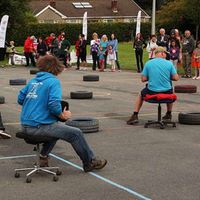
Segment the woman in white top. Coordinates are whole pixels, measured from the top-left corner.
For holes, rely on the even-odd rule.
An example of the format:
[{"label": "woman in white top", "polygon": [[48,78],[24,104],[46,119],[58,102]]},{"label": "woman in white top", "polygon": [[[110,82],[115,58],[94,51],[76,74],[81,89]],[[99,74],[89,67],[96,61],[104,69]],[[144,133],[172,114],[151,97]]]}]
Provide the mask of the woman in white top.
[{"label": "woman in white top", "polygon": [[149,54],[149,59],[151,59],[155,58],[155,49],[159,46],[156,44],[157,40],[156,35],[152,35],[150,40],[147,45],[146,49]]}]

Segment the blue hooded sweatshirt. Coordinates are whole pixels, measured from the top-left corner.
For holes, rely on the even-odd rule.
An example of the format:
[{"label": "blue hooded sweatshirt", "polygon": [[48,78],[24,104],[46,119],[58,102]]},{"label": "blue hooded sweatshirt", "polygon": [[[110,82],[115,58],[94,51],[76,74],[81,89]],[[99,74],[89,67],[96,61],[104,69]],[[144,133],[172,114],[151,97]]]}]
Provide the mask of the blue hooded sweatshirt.
[{"label": "blue hooded sweatshirt", "polygon": [[31,80],[30,81],[19,93],[18,98],[18,102],[21,106],[22,104],[21,120],[21,124],[23,125],[34,126],[38,126],[42,124],[49,124],[53,123],[57,121],[57,116],[61,114],[62,113],[61,102],[62,93],[61,88],[60,81],[53,74],[46,72],[40,72],[38,73],[37,73],[36,77]]}]

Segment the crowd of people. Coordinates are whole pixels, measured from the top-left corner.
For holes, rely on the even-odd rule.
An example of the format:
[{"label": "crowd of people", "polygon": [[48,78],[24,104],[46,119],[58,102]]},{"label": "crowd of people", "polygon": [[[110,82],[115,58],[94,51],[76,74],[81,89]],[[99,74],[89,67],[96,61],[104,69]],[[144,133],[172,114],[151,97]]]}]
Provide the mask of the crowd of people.
[{"label": "crowd of people", "polygon": [[135,50],[136,62],[137,66],[137,70],[139,73],[142,72],[143,68],[143,49],[145,48],[149,55],[149,59],[152,59],[156,57],[155,52],[155,51],[158,46],[162,46],[166,51],[167,52],[166,59],[171,61],[173,64],[176,70],[177,70],[177,64],[181,62],[184,70],[184,73],[181,78],[192,78],[192,73],[191,66],[195,68],[195,75],[192,79],[200,79],[199,68],[200,70],[200,42],[198,41],[197,40],[196,47],[195,49],[195,42],[192,36],[190,31],[188,30],[185,31],[183,36],[180,35],[178,29],[173,29],[170,31],[170,35],[167,35],[165,29],[161,28],[158,35],[151,35],[149,41],[146,43],[141,33],[137,33],[133,43],[133,47]]},{"label": "crowd of people", "polygon": [[[29,66],[31,60],[31,64],[33,67],[36,65],[35,60],[44,55],[49,54],[56,56],[60,60],[62,60],[65,67],[70,67],[70,47],[71,45],[69,40],[65,36],[65,32],[60,32],[62,33],[58,36],[52,33],[44,39],[41,37],[38,38],[38,40],[33,36],[28,36],[24,43],[24,54],[26,58],[26,66]],[[108,39],[107,35],[103,34],[100,40],[97,33],[93,33],[92,38],[90,42],[90,52],[93,61],[92,68],[95,72],[97,69],[102,72],[107,68],[107,60],[111,65],[111,72],[116,72],[116,66],[119,72],[120,70],[120,65],[118,59],[118,41],[113,32],[109,40]],[[76,70],[80,70],[80,66],[85,67],[87,66],[87,42],[84,34],[79,34],[77,41],[75,43],[75,47],[77,60],[76,65]]]}]

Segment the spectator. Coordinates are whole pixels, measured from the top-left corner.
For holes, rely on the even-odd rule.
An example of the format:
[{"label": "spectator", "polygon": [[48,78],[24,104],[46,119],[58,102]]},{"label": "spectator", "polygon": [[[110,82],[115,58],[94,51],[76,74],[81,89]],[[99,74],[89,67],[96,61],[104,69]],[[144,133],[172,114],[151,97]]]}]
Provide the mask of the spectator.
[{"label": "spectator", "polygon": [[15,42],[14,41],[10,41],[8,47],[7,45],[6,53],[8,53],[11,65],[14,65],[14,54],[16,53],[15,44],[14,46]]},{"label": "spectator", "polygon": [[43,37],[39,37],[38,40],[37,51],[38,57],[46,55],[47,50],[47,46],[43,39],[41,38]]},{"label": "spectator", "polygon": [[159,32],[160,33],[157,37],[157,45],[160,46],[164,47],[167,51],[168,50],[168,46],[169,36],[165,34],[165,29],[163,28],[161,28]]},{"label": "spectator", "polygon": [[40,58],[37,64],[40,71],[23,89],[19,91],[18,98],[18,103],[22,105],[21,120],[22,131],[26,134],[32,136],[30,135],[44,136],[53,138],[55,139],[44,144],[42,149],[40,153],[40,165],[44,166],[48,166],[48,158],[49,154],[55,145],[58,139],[61,139],[65,141],[70,143],[82,161],[84,171],[87,172],[100,169],[106,165],[107,161],[103,159],[96,159],[93,152],[86,141],[80,129],[74,127],[68,126],[62,123],[58,122],[58,117],[63,120],[67,120],[71,116],[71,112],[66,110],[66,108],[62,111],[61,105],[61,101],[62,95],[60,82],[56,75],[60,74],[63,70],[65,66],[61,65],[57,58],[51,55],[47,55]]},{"label": "spectator", "polygon": [[[138,123],[138,114],[143,103],[144,97],[148,94],[153,94],[164,93],[169,94],[173,93],[172,80],[176,82],[179,78],[177,73],[173,65],[170,61],[165,60],[166,56],[166,51],[164,47],[158,47],[155,51],[156,58],[148,61],[145,65],[142,74],[141,81],[144,82],[148,81],[148,83],[145,88],[141,91],[141,93],[137,98],[135,105],[134,112],[133,114],[127,122],[128,125],[132,125],[136,123]],[[161,119],[166,120],[171,120],[172,116],[172,113],[171,115],[173,104],[168,102],[167,107],[167,111],[166,115]]]},{"label": "spectator", "polygon": [[31,63],[33,67],[34,66],[35,67],[36,65],[34,56],[35,50],[33,43],[35,39],[35,37],[33,36],[29,37],[29,35],[25,41],[24,46],[24,54],[26,58],[26,65],[28,68],[29,64],[29,59],[31,59]]},{"label": "spectator", "polygon": [[56,35],[53,33],[51,34],[52,40],[50,46],[49,44],[51,54],[57,57],[58,57],[59,42],[57,38],[56,39]]},{"label": "spectator", "polygon": [[169,52],[170,56],[170,60],[173,64],[177,72],[177,65],[180,53],[180,49],[175,40],[171,40],[170,43]]},{"label": "spectator", "polygon": [[116,55],[114,50],[113,49],[112,45],[109,45],[108,48],[108,60],[110,61],[111,65],[111,72],[115,72],[115,67]]},{"label": "spectator", "polygon": [[104,71],[105,65],[105,54],[106,52],[105,47],[104,49],[101,45],[98,49],[98,55],[99,59],[100,67],[99,71],[102,72]]},{"label": "spectator", "polygon": [[50,48],[53,38],[52,34],[53,36],[54,34],[55,33],[51,33],[50,35],[46,37],[45,42],[47,46],[47,50],[50,51],[51,48]]},{"label": "spectator", "polygon": [[90,41],[90,51],[92,56],[93,64],[92,68],[95,72],[96,68],[97,65],[99,69],[99,61],[98,52],[98,48],[100,43],[100,39],[98,39],[98,35],[97,33],[93,33],[92,37],[94,38]]},{"label": "spectator", "polygon": [[60,42],[62,37],[64,36],[65,39],[66,37],[65,36],[65,32],[63,30],[58,37],[58,41]]},{"label": "spectator", "polygon": [[111,45],[113,50],[114,51],[116,56],[116,60],[115,60],[119,73],[121,71],[120,64],[119,64],[118,49],[118,41],[114,33],[112,33],[111,36],[111,40],[109,40],[108,45]]},{"label": "spectator", "polygon": [[146,45],[141,33],[137,33],[136,37],[133,44],[133,48],[135,49],[135,53],[137,64],[137,72],[140,73],[143,69],[143,48],[147,47],[146,46]]},{"label": "spectator", "polygon": [[193,53],[193,56],[192,61],[193,59],[192,65],[195,69],[195,77],[194,75],[193,79],[200,79],[200,41],[198,41],[195,49]]},{"label": "spectator", "polygon": [[[71,44],[70,43],[65,37],[65,35],[62,35],[60,39],[58,53],[58,57],[63,60],[63,62],[66,68],[69,64],[69,60],[71,59],[66,59],[69,57],[70,53],[69,51],[70,49]],[[68,60],[68,64],[67,62]]]},{"label": "spectator", "polygon": [[147,44],[147,48],[146,49],[149,54],[149,59],[151,59],[155,58],[155,51],[158,46],[157,44],[157,40],[156,35],[151,35],[151,39],[150,40]]},{"label": "spectator", "polygon": [[184,73],[182,76],[182,78],[189,78],[193,77],[191,75],[191,59],[192,53],[194,49],[194,40],[191,35],[191,32],[188,30],[186,30],[184,34],[184,36],[182,42],[182,61],[183,65]]},{"label": "spectator", "polygon": [[106,69],[107,65],[107,54],[108,40],[107,35],[104,34],[101,38],[100,42],[100,46],[104,49],[101,50],[104,52],[104,69]]}]

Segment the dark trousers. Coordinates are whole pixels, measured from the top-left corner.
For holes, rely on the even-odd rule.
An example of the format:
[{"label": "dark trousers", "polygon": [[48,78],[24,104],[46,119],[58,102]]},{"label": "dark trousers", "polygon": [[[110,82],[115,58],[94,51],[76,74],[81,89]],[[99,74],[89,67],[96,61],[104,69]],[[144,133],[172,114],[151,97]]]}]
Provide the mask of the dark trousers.
[{"label": "dark trousers", "polygon": [[141,72],[143,69],[143,49],[136,49],[135,52],[136,57],[137,67],[138,72]]},{"label": "dark trousers", "polygon": [[97,52],[92,52],[93,65],[92,68],[94,70],[96,70],[96,66],[98,66],[98,69],[100,67],[99,62],[99,58],[97,54]]},{"label": "dark trousers", "polygon": [[104,56],[104,69],[106,69],[107,65],[107,50]]},{"label": "dark trousers", "polygon": [[81,55],[77,56],[77,69],[80,69],[80,64],[81,56],[79,56]]},{"label": "dark trousers", "polygon": [[0,130],[3,130],[4,132],[5,128],[3,125],[1,114],[0,112]]},{"label": "dark trousers", "polygon": [[26,58],[26,66],[29,66],[29,57],[31,60],[32,67],[33,65],[35,68],[36,65],[33,53],[31,52],[24,52],[24,54]]},{"label": "dark trousers", "polygon": [[116,62],[115,60],[118,70],[120,70],[120,65],[118,59],[118,52],[115,52],[116,56]]}]

